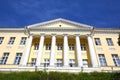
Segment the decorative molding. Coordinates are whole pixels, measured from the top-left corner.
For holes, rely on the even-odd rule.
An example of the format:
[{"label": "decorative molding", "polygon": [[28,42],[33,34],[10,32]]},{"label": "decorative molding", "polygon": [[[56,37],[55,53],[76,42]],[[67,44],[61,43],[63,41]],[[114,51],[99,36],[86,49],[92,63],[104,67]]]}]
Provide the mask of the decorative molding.
[{"label": "decorative molding", "polygon": [[58,52],[57,55],[61,56],[62,54],[62,52]]},{"label": "decorative molding", "polygon": [[23,46],[18,46],[18,50],[22,50],[26,47]]},{"label": "decorative molding", "polygon": [[6,49],[9,50],[13,47],[11,46],[6,46]]},{"label": "decorative molding", "polygon": [[64,19],[60,18],[57,19],[48,21],[47,21],[35,24],[27,26],[30,28],[38,28],[39,26],[39,28],[43,27],[47,25],[47,26],[57,23],[63,23],[75,26],[79,28],[79,27],[88,28],[92,28],[94,26],[91,26],[83,24],[76,22]]},{"label": "decorative molding", "polygon": [[10,32],[8,33],[13,32],[11,33],[15,32],[22,33],[20,32],[24,33],[24,28],[0,28],[0,32]]},{"label": "decorative molding", "polygon": [[38,52],[33,52],[33,55],[38,55]]},{"label": "decorative molding", "polygon": [[103,50],[103,48],[102,47],[98,47],[95,49],[99,50]]},{"label": "decorative molding", "polygon": [[114,48],[109,48],[109,50],[113,51],[117,49]]}]

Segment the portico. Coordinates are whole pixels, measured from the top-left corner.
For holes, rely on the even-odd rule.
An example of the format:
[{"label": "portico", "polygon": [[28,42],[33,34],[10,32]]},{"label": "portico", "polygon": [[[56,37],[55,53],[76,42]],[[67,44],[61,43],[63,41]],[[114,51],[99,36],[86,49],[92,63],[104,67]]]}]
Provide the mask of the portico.
[{"label": "portico", "polygon": [[[75,35],[65,34],[57,34],[55,33],[50,35],[50,34],[41,33],[40,35],[30,35],[30,36],[27,48],[25,58],[23,62],[23,65],[27,66],[28,65],[27,63],[32,66],[49,67],[98,67],[97,61],[95,53],[92,49],[94,49],[93,43],[92,41],[92,37],[91,37],[87,35],[73,34]],[[39,44],[37,49],[35,49],[37,43],[38,44]],[[83,51],[82,47],[86,47],[85,48]],[[33,63],[32,60],[35,59],[35,60]],[[59,66],[60,64],[61,62],[61,66]],[[84,44],[85,46],[81,45]],[[29,53],[28,51],[29,48]],[[28,56],[28,61],[27,59]],[[34,65],[31,64],[33,64],[34,62]]]}]

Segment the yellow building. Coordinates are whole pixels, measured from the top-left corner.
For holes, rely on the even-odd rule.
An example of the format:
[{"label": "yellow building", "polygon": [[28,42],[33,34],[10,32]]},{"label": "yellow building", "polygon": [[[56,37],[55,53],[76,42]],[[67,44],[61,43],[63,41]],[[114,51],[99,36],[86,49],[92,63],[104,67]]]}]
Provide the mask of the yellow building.
[{"label": "yellow building", "polygon": [[24,28],[0,28],[0,71],[24,71],[45,70],[50,71],[71,72],[78,72],[85,71],[83,72],[102,71],[107,71],[105,72],[120,70],[120,47],[117,42],[118,42],[118,36],[120,32],[120,29],[97,28],[95,28],[92,26],[87,25],[71,21],[64,19],[59,18],[54,20],[49,21],[31,25],[27,26]]}]

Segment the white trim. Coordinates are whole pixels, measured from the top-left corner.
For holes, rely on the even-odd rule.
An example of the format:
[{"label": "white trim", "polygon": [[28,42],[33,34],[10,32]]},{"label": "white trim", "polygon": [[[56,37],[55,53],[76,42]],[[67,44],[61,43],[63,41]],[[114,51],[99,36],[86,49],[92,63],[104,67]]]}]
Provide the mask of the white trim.
[{"label": "white trim", "polygon": [[61,18],[56,19],[52,20],[39,23],[27,26],[29,27],[27,28],[34,28],[41,27],[47,25],[52,25],[54,23],[59,23],[60,22],[68,24],[73,25],[77,27],[91,28],[93,28],[93,26],[88,26],[90,25],[83,24],[76,22],[65,19]]}]

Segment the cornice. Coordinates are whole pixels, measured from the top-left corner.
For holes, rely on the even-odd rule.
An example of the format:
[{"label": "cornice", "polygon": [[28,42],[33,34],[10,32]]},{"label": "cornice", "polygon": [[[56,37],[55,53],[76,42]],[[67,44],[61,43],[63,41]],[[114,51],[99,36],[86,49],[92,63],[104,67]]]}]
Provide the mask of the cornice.
[{"label": "cornice", "polygon": [[24,32],[24,28],[0,28],[0,32]]},{"label": "cornice", "polygon": [[95,28],[94,30],[94,34],[97,33],[120,33],[120,29],[116,28]]},{"label": "cornice", "polygon": [[57,19],[48,21],[35,24],[27,26],[29,27],[27,28],[41,28],[45,26],[53,25],[55,23],[63,23],[75,26],[79,28],[81,27],[86,28],[93,28],[93,26],[88,26],[90,25],[83,24],[76,22],[64,19],[60,18]]},{"label": "cornice", "polygon": [[[35,28],[31,29],[30,27],[30,33],[31,31],[35,31],[38,32],[36,31],[40,32],[44,32],[42,31],[48,32],[46,31],[53,32],[85,32],[83,31],[87,32],[85,31],[90,32],[92,31],[92,29],[88,28],[81,28],[77,29],[65,28],[41,28],[39,29]],[[120,33],[120,29],[114,28],[94,28],[94,32],[93,30],[94,33],[94,34],[101,33],[99,34],[106,33],[112,33],[110,34],[115,33]],[[0,28],[0,32],[24,32],[25,30],[25,28]]]},{"label": "cornice", "polygon": [[46,29],[42,28],[40,29],[30,29],[30,31],[40,31],[38,32],[43,31],[41,32],[45,31],[44,32],[50,31],[48,32],[85,32],[83,31],[87,32],[86,31],[90,32],[92,30],[87,28],[87,29],[82,28],[80,29],[74,29],[62,28],[52,28]]}]

